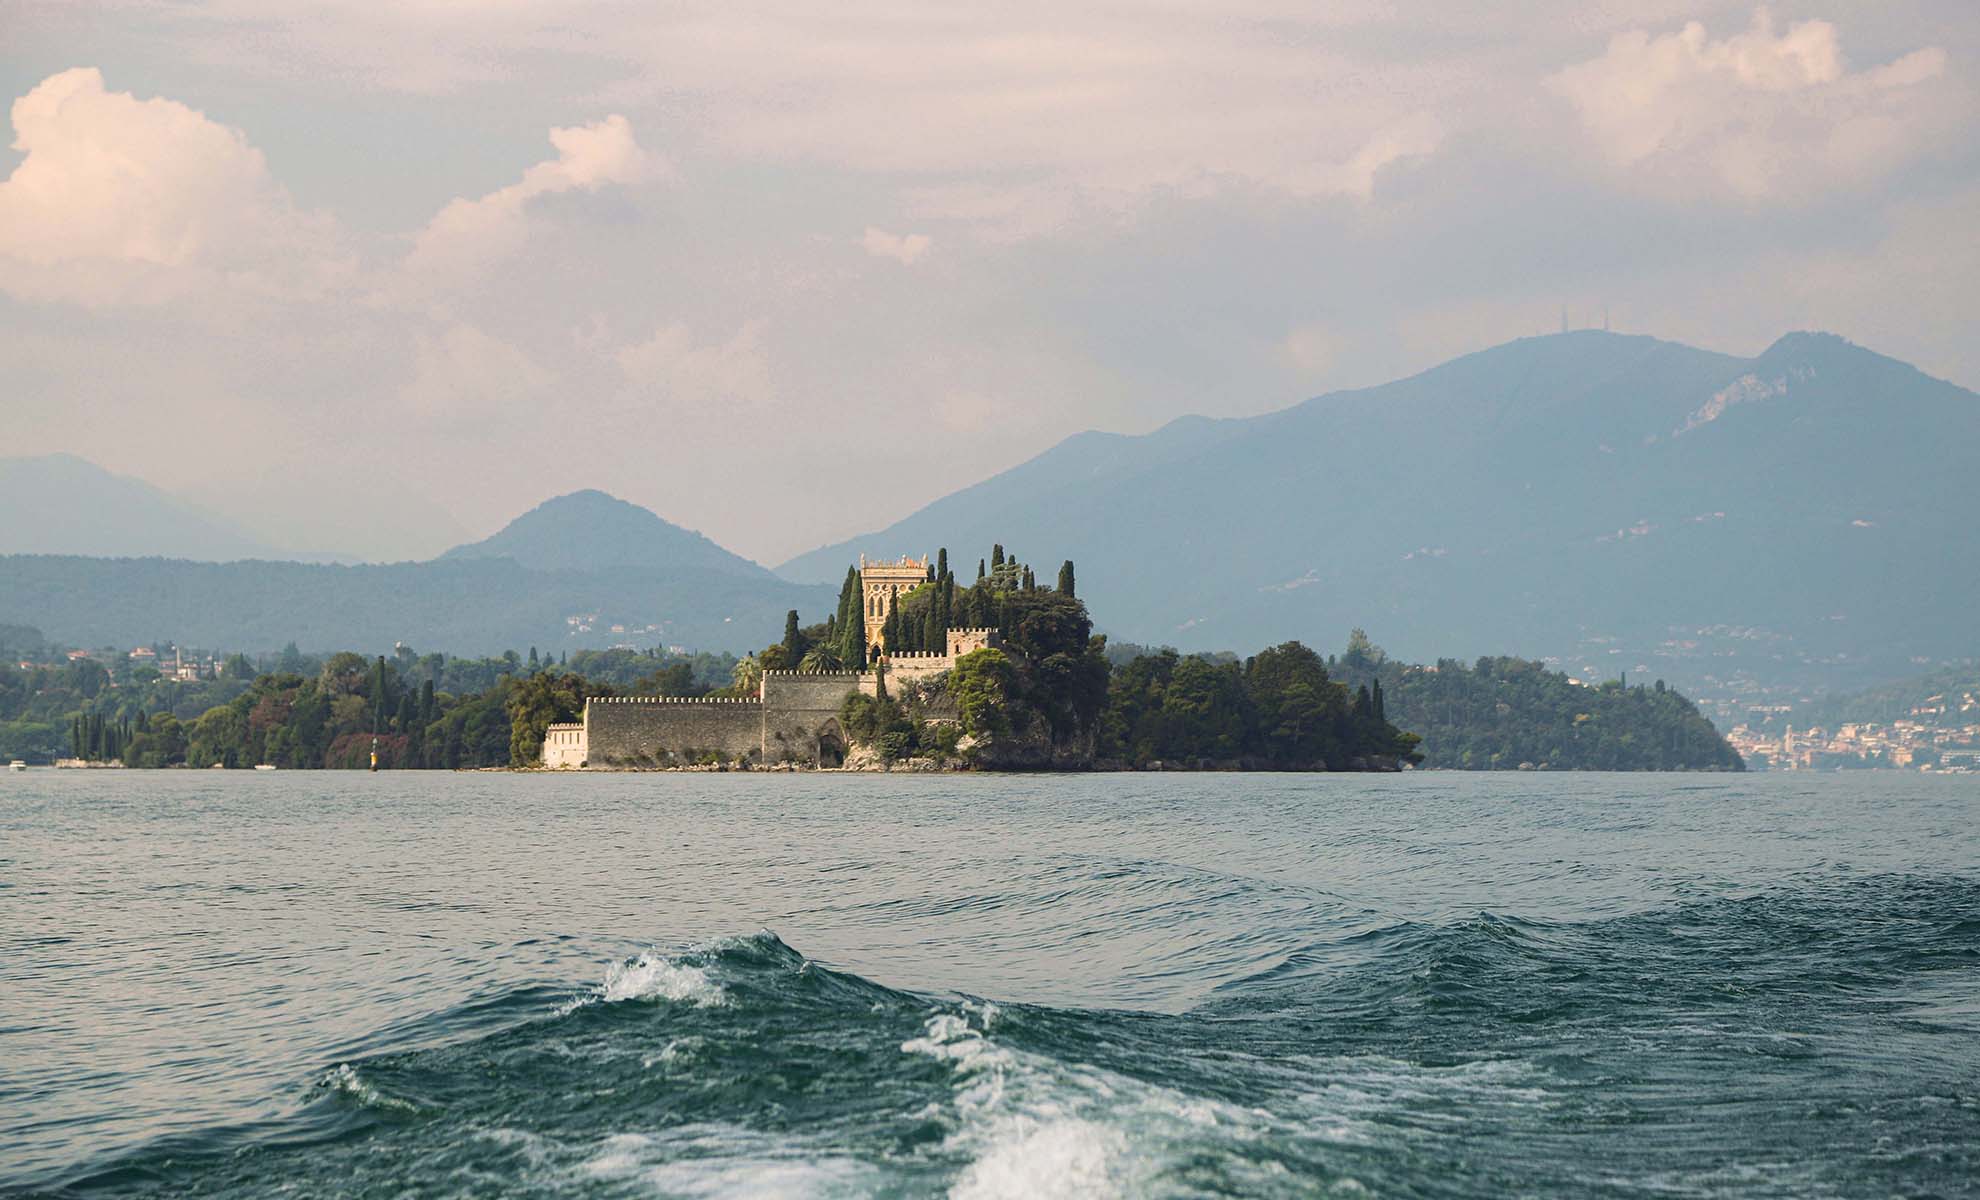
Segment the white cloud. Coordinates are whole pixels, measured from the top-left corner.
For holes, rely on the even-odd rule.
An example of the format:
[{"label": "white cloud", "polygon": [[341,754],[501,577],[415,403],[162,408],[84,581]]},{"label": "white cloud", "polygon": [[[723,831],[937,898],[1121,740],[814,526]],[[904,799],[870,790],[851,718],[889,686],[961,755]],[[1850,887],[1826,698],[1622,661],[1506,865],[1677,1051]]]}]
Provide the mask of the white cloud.
[{"label": "white cloud", "polygon": [[621,114],[613,114],[591,125],[551,129],[549,136],[558,156],[529,167],[517,182],[475,199],[455,198],[437,213],[417,238],[407,266],[416,273],[449,275],[477,268],[514,251],[528,235],[528,204],[537,197],[575,191],[596,191],[608,185],[631,183],[653,168],[652,161],[635,140],[629,120]]},{"label": "white cloud", "polygon": [[1333,368],[1340,349],[1339,339],[1327,325],[1315,322],[1303,324],[1292,329],[1280,342],[1277,348],[1279,358],[1302,379],[1322,378]]},{"label": "white cloud", "polygon": [[1817,20],[1799,22],[1778,34],[1770,12],[1762,7],[1747,30],[1715,42],[1698,21],[1661,36],[1640,30],[1614,35],[1603,55],[1548,76],[1545,86],[1570,102],[1601,155],[1618,168],[1689,195],[1702,185],[1748,199],[1811,193],[1838,184],[1870,180],[1914,158],[1948,128],[1945,100],[1925,85],[1943,76],[1948,56],[1941,47],[1923,47],[1879,68],[1850,71],[1834,24]]},{"label": "white cloud", "polygon": [[456,322],[435,336],[424,333],[415,335],[413,379],[400,390],[400,402],[419,424],[434,429],[484,429],[502,426],[504,418],[539,410],[553,376],[522,350],[471,325]]},{"label": "white cloud", "polygon": [[614,357],[629,386],[628,401],[635,403],[656,402],[677,417],[716,416],[737,410],[761,407],[773,398],[774,392],[768,352],[763,344],[761,324],[753,321],[744,323],[731,337],[719,342],[697,343],[686,325],[674,322],[660,326],[648,339],[621,349]]},{"label": "white cloud", "polygon": [[911,265],[923,256],[933,245],[932,237],[924,234],[897,235],[869,226],[864,232],[861,243],[867,253],[876,257],[892,259],[904,265]]},{"label": "white cloud", "polygon": [[347,271],[331,221],[299,211],[244,134],[178,102],[107,91],[99,69],[73,68],[47,78],[12,104],[13,147],[25,157],[0,187],[0,287],[26,297],[92,305],[162,302],[217,288],[237,287],[262,295],[313,292]]}]

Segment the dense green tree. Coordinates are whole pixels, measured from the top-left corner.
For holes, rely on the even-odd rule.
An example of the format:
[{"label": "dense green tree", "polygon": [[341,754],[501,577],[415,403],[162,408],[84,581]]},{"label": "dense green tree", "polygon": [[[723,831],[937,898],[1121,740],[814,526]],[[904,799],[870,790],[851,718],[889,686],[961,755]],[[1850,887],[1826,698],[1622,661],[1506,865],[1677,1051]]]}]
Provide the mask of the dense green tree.
[{"label": "dense green tree", "polygon": [[508,748],[509,765],[520,767],[533,766],[541,762],[543,744],[549,724],[576,721],[582,714],[588,697],[611,692],[597,690],[584,678],[575,674],[544,672],[513,682],[504,701],[511,731]]},{"label": "dense green tree", "polygon": [[962,730],[974,735],[996,735],[1009,732],[1009,710],[1017,694],[1018,680],[1016,669],[1010,658],[1000,650],[987,648],[961,656],[949,674],[945,684],[958,705]]},{"label": "dense green tree", "polygon": [[1237,759],[1247,747],[1251,714],[1239,668],[1234,665],[1213,663],[1199,656],[1180,660],[1164,693],[1161,711],[1161,726],[1166,738],[1165,751],[1174,758],[1225,761]]},{"label": "dense green tree", "polygon": [[1075,581],[1074,562],[1069,559],[1063,562],[1058,574],[1057,591],[1069,597],[1075,596]]},{"label": "dense green tree", "polygon": [[120,756],[130,767],[155,768],[180,764],[186,760],[187,741],[183,725],[170,711],[153,714],[142,730],[134,734]]},{"label": "dense green tree", "polygon": [[730,688],[730,694],[739,697],[748,697],[760,695],[763,669],[761,662],[753,656],[747,656],[736,664]]},{"label": "dense green tree", "polygon": [[1256,710],[1265,753],[1278,762],[1340,764],[1353,737],[1349,725],[1352,715],[1345,688],[1332,682],[1319,655],[1298,642],[1288,642],[1261,652],[1246,663],[1244,673],[1245,688]]}]

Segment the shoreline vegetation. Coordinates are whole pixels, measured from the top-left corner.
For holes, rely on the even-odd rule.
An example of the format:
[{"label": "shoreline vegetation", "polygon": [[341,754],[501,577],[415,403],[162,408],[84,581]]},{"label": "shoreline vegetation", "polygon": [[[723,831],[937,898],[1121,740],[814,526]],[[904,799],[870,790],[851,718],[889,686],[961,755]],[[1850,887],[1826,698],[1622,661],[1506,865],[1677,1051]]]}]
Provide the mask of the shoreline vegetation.
[{"label": "shoreline vegetation", "polygon": [[[1053,587],[998,545],[963,587],[943,551],[922,583],[898,595],[881,629],[866,628],[858,568],[849,568],[836,612],[812,626],[788,612],[783,638],[746,657],[625,649],[471,659],[397,649],[393,656],[304,655],[294,645],[258,663],[236,653],[208,678],[175,682],[141,670],[119,677],[89,656],[27,669],[0,662],[0,735],[11,739],[5,756],[140,768],[366,769],[375,751],[378,769],[540,769],[547,727],[581,720],[587,700],[606,697],[753,698],[766,671],[878,671],[877,695],[850,690],[838,715],[848,748],[842,766],[764,762],[684,748],[654,760],[586,764],[589,770],[1390,771],[1413,767],[1464,769],[1744,770],[1744,764],[1690,702],[1666,686],[1586,685],[1517,658],[1419,666],[1391,661],[1357,629],[1343,654],[1326,658],[1294,640],[1243,657],[1117,644],[1095,633],[1067,561]],[[868,662],[882,638],[891,653],[938,653],[950,629],[995,629],[999,644],[956,656],[946,673],[888,686],[886,653]]]}]

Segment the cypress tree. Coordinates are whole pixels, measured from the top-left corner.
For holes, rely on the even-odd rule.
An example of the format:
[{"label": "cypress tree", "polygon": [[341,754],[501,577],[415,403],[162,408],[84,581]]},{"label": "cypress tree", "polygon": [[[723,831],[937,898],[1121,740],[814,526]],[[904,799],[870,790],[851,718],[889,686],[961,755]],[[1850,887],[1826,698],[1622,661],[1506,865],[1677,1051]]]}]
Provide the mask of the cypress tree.
[{"label": "cypress tree", "polygon": [[948,574],[948,553],[945,546],[938,551],[937,562],[937,576],[938,580]]},{"label": "cypress tree", "polygon": [[802,656],[803,650],[798,611],[789,609],[786,619],[783,642],[786,669],[795,669]]},{"label": "cypress tree", "polygon": [[858,576],[856,568],[849,566],[842,585],[837,607],[838,626],[843,629],[860,603],[860,592]]},{"label": "cypress tree", "polygon": [[[380,720],[389,706],[385,662],[382,655],[377,657],[374,666],[371,693],[371,707],[374,720]],[[532,667],[535,663],[534,647],[532,648]]]},{"label": "cypress tree", "polygon": [[946,647],[946,631],[942,627],[938,605],[930,604],[924,621],[923,634],[923,649],[938,653]]},{"label": "cypress tree", "polygon": [[1372,680],[1371,691],[1373,714],[1378,721],[1386,720],[1385,711],[1385,701],[1379,677]]},{"label": "cypress tree", "polygon": [[867,645],[867,631],[865,621],[865,598],[861,579],[856,567],[850,565],[841,591],[838,647],[840,660],[851,669],[858,669],[865,664]]},{"label": "cypress tree", "polygon": [[1006,560],[1003,546],[1000,544],[993,544],[993,548],[990,565],[993,569],[1002,566]]},{"label": "cypress tree", "polygon": [[1058,578],[1057,590],[1068,597],[1073,597],[1075,593],[1075,581],[1074,562],[1069,559],[1064,561],[1059,571]]},{"label": "cypress tree", "polygon": [[984,560],[980,558],[978,572],[977,581],[980,583],[985,580],[987,573]]}]

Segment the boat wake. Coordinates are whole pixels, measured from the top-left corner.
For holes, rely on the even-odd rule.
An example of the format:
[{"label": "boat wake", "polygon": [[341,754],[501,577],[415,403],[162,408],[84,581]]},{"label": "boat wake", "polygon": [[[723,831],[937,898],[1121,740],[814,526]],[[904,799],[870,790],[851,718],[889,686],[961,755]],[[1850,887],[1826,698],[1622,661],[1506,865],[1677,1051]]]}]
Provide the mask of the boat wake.
[{"label": "boat wake", "polygon": [[1968,879],[1889,877],[1697,903],[1583,924],[1554,924],[1486,914],[1440,926],[1405,923],[1305,948],[1184,1015],[1054,1008],[912,994],[812,961],[768,932],[612,962],[576,996],[532,988],[470,1012],[435,1014],[418,1048],[328,1064],[293,1114],[255,1126],[177,1138],[54,1187],[53,1194],[364,1195],[951,1196],[955,1198],[1359,1194],[1784,1195],[1966,1189],[1980,1162],[1980,1102],[1971,1071],[1980,887]]}]

